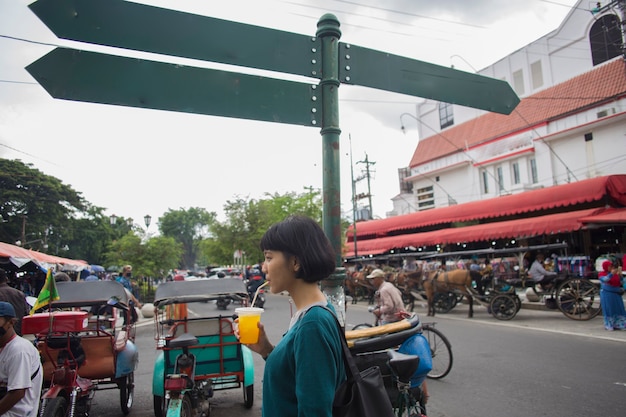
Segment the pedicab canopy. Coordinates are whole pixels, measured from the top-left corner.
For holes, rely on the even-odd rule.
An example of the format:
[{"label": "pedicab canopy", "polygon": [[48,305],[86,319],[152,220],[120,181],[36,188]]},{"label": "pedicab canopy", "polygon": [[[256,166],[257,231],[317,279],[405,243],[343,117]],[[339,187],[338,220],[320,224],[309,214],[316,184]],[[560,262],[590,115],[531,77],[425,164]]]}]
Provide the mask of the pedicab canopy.
[{"label": "pedicab canopy", "polygon": [[129,306],[129,301],[128,296],[122,284],[116,281],[71,281],[55,283],[60,298],[50,303],[53,308],[61,308],[78,307],[97,306],[107,304],[126,310]]},{"label": "pedicab canopy", "polygon": [[162,283],[158,286],[155,295],[154,304],[155,308],[164,305],[199,302],[215,300],[219,298],[227,297],[239,301],[249,298],[246,286],[241,279],[233,278],[223,278],[221,279],[206,279],[187,281],[174,281]]}]

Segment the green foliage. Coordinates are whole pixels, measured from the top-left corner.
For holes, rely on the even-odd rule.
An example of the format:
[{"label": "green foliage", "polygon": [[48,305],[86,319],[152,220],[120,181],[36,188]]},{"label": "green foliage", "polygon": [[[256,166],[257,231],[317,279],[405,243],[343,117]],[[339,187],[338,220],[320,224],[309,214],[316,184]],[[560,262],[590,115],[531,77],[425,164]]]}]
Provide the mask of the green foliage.
[{"label": "green foliage", "polygon": [[271,225],[282,220],[289,215],[296,214],[302,214],[321,222],[322,212],[322,203],[319,191],[312,191],[305,194],[297,194],[293,192],[282,194],[274,194],[266,193],[264,198],[258,200],[240,197],[227,201],[223,208],[227,219],[223,222],[215,222],[211,228],[212,238],[201,245],[204,259],[212,260],[214,264],[231,264],[233,260],[233,254],[236,249],[246,252],[245,263],[252,264],[262,261],[263,255],[259,249],[261,237]]},{"label": "green foliage", "polygon": [[109,236],[108,218],[104,217],[102,213],[103,209],[91,205],[76,191],[56,178],[42,173],[31,165],[17,160],[0,159],[0,213],[2,224],[0,231],[0,241],[13,244],[18,241],[25,247],[68,258],[85,260],[91,263],[97,263],[101,261]]},{"label": "green foliage", "polygon": [[149,239],[146,243],[142,243],[141,238],[130,231],[127,235],[112,243],[109,251],[106,256],[106,265],[115,265],[121,267],[128,264],[133,265],[133,275],[136,277],[142,276],[153,277],[162,277],[166,276],[168,271],[172,269],[177,268],[183,252],[182,245],[170,237],[160,236]]},{"label": "green foliage", "polygon": [[191,269],[197,264],[198,246],[201,241],[208,236],[210,228],[215,221],[216,213],[207,211],[202,208],[195,208],[193,207],[188,209],[170,210],[159,218],[159,230],[163,236],[171,237],[182,245],[183,251],[182,259],[179,266],[184,269]]}]

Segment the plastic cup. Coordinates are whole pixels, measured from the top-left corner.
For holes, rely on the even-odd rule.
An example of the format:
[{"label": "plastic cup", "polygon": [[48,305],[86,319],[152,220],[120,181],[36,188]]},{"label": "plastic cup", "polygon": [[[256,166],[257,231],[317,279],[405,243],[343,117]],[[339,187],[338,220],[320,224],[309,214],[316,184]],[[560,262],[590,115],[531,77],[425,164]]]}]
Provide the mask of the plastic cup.
[{"label": "plastic cup", "polygon": [[240,344],[253,344],[258,342],[259,334],[258,323],[260,320],[261,315],[264,311],[264,308],[250,307],[242,307],[234,309],[238,315],[239,319],[238,323]]}]

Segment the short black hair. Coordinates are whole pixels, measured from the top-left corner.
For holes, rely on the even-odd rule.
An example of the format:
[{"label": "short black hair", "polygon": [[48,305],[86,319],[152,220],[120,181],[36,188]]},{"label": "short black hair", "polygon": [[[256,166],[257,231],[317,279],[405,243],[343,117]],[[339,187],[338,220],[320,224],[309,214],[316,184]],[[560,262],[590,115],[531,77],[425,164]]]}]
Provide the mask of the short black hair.
[{"label": "short black hair", "polygon": [[308,217],[300,215],[291,215],[284,220],[271,226],[261,238],[260,247],[262,251],[269,250],[282,252],[287,256],[295,256],[301,267],[295,276],[307,282],[314,282],[322,280],[328,277],[335,271],[336,265],[335,252],[329,240],[318,223]]},{"label": "short black hair", "polygon": [[5,270],[1,268],[0,269],[0,282],[3,282],[8,281],[8,276]]}]

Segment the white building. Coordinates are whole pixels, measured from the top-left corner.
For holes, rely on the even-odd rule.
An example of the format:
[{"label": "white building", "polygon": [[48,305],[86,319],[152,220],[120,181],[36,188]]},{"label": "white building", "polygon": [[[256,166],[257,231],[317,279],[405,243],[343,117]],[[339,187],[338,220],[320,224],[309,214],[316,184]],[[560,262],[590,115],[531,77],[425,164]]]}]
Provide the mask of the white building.
[{"label": "white building", "polygon": [[387,215],[392,216],[517,193],[548,186],[569,183],[600,176],[626,173],[626,70],[621,23],[624,18],[619,6],[626,6],[626,0],[615,0],[595,13],[585,10],[589,2],[580,0],[572,9],[558,29],[478,72],[479,74],[508,81],[522,101],[509,116],[428,100],[416,105],[421,139],[408,167],[400,170],[401,193],[393,198],[394,210]]}]

